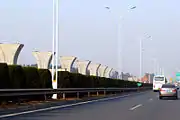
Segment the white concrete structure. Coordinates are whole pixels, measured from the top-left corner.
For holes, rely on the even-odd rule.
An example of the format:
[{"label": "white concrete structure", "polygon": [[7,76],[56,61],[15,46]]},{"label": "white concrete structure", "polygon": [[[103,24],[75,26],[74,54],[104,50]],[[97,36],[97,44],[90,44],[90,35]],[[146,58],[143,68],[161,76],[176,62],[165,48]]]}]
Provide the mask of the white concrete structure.
[{"label": "white concrete structure", "polygon": [[[66,71],[66,69],[63,69],[59,68],[58,71]],[[50,69],[49,70],[52,74],[52,69]],[[55,74],[55,69],[54,72]]]},{"label": "white concrete structure", "polygon": [[106,78],[110,78],[111,77],[111,73],[113,69],[114,68],[110,68],[108,67],[105,71],[105,76]]},{"label": "white concrete structure", "polygon": [[91,62],[92,61],[84,60],[77,60],[76,63],[77,63],[78,73],[85,75],[88,75],[88,67]]},{"label": "white concrete structure", "polygon": [[52,59],[52,54],[53,56],[52,52],[45,52],[36,51],[32,52],[33,55],[36,59],[37,64],[39,69],[48,69]]},{"label": "white concrete structure", "polygon": [[8,65],[17,64],[18,57],[21,51],[24,46],[23,44],[15,43],[16,44],[12,44],[4,43],[6,44],[0,43],[0,62],[3,63],[7,63]]},{"label": "white concrete structure", "polygon": [[108,67],[109,66],[101,65],[99,68],[98,72],[98,76],[101,77],[105,77],[105,72]]},{"label": "white concrete structure", "polygon": [[77,68],[73,66],[71,72],[74,73],[78,73],[78,68]]},{"label": "white concrete structure", "polygon": [[90,63],[88,67],[89,72],[90,70],[90,75],[94,76],[98,76],[98,70],[101,64],[94,63]]},{"label": "white concrete structure", "polygon": [[71,72],[72,71],[72,67],[74,63],[77,58],[78,57],[70,56],[61,56],[60,59],[61,68],[66,70],[67,71]]},{"label": "white concrete structure", "polygon": [[119,72],[117,71],[115,71],[115,75],[114,73],[115,79],[119,79]]},{"label": "white concrete structure", "polygon": [[110,75],[110,77],[114,79],[118,79],[118,77],[119,73],[117,71],[113,70],[112,71]]}]

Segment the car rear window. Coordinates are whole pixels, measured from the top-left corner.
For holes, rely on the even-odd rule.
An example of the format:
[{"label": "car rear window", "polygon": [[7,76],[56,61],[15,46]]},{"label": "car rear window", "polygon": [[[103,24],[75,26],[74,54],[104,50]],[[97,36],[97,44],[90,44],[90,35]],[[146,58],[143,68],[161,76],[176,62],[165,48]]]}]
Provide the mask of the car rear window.
[{"label": "car rear window", "polygon": [[175,85],[162,85],[162,88],[175,88]]},{"label": "car rear window", "polygon": [[164,77],[155,77],[155,79],[154,77],[155,81],[164,81]]}]

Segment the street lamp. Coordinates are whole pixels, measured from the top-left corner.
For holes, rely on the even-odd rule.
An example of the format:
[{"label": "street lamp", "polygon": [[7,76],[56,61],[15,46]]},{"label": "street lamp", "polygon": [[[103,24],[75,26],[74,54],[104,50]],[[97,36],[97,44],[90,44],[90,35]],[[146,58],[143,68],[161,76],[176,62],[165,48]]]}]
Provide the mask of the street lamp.
[{"label": "street lamp", "polygon": [[154,67],[155,67],[156,71],[156,74],[160,74],[161,73],[160,70],[160,65],[158,60],[155,60],[156,63]]},{"label": "street lamp", "polygon": [[[54,31],[55,27],[55,9],[54,11],[55,7],[55,0],[53,0],[53,16],[52,20],[53,18],[52,23],[53,21],[52,30],[52,69],[51,67],[52,71],[52,82],[54,81],[54,66],[55,62],[54,64],[55,56],[55,45],[54,47],[55,43],[55,29]],[[54,84],[52,83],[52,85],[54,89]]]},{"label": "street lamp", "polygon": [[59,18],[58,20],[59,14],[58,16],[59,12],[58,13],[59,9],[59,0],[56,0],[56,26],[55,24],[56,28],[56,79],[55,77],[56,83],[56,88],[54,89],[57,89],[57,85],[58,75],[58,63],[59,49],[59,39],[58,41],[59,37],[59,33],[58,35],[59,31],[59,28],[58,30],[59,26]]},{"label": "street lamp", "polygon": [[[58,9],[59,0],[53,0],[53,28],[52,32],[53,30],[52,35],[53,33],[52,42],[52,83],[53,89],[57,89],[57,85],[58,71],[58,50],[59,46],[58,41],[58,11],[59,7]],[[53,94],[53,98],[52,96],[53,99],[57,99],[57,94]],[[54,72],[56,73],[55,76],[55,80],[54,77]],[[54,69],[54,65],[55,67],[55,72]]]},{"label": "street lamp", "polygon": [[157,59],[155,58],[152,59],[153,63],[153,68],[152,66],[153,70],[153,73],[156,74],[157,74],[157,66],[156,68],[157,64]]},{"label": "street lamp", "polygon": [[[123,17],[124,16],[120,16],[120,19],[117,19],[117,29],[118,37],[118,41],[120,41],[119,38],[120,31],[121,21]],[[119,79],[123,79],[122,78],[123,74],[122,76],[123,72],[122,74],[123,69],[122,65],[123,66],[122,62],[122,58],[121,53],[122,55],[122,50],[119,51],[121,57],[120,58],[120,63],[119,67],[121,68],[118,68],[122,70],[120,70],[121,74],[121,78]],[[111,7],[107,6],[105,6],[105,9],[109,10],[110,13],[111,11]],[[136,6],[132,6],[134,7],[131,7],[127,10],[131,10],[136,9]],[[122,49],[121,46],[120,49]],[[118,59],[119,59],[119,58],[118,57]]]},{"label": "street lamp", "polygon": [[140,39],[140,79],[141,81],[142,73],[142,52],[144,51],[143,46],[143,40],[146,39],[150,39],[151,37],[152,36],[148,36],[143,39]]}]

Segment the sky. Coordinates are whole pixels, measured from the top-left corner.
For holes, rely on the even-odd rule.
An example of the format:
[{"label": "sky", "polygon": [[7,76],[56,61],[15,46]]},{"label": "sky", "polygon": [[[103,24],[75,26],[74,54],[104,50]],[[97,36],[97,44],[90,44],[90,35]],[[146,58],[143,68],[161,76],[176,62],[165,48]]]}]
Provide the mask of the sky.
[{"label": "sky", "polygon": [[[75,56],[82,60],[90,60],[95,63],[99,63],[103,65],[106,65],[115,69],[121,69],[125,72],[129,72],[135,75],[139,75],[140,57],[140,38],[143,42],[143,72],[153,72],[155,64],[154,59],[164,70],[166,75],[170,75],[178,69],[180,69],[180,58],[179,53],[180,49],[179,44],[180,46],[180,13],[179,0],[60,0],[59,5],[59,56]],[[35,50],[42,51],[52,51],[52,0],[0,0],[0,43],[15,43],[17,42],[25,45],[21,52],[18,61],[19,64],[30,64],[37,63],[31,52]],[[111,11],[105,9],[105,6],[110,6]],[[153,36],[149,39],[145,39],[147,35]],[[136,6],[136,9],[130,10],[132,6]]]}]

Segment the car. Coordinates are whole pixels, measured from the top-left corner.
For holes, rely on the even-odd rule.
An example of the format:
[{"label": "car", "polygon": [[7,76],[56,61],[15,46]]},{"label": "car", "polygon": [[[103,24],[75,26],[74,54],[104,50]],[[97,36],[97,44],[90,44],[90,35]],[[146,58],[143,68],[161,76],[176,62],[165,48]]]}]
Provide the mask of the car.
[{"label": "car", "polygon": [[176,99],[178,99],[178,91],[179,87],[178,89],[174,84],[163,84],[159,91],[159,99],[162,99],[164,97],[172,97]]}]

